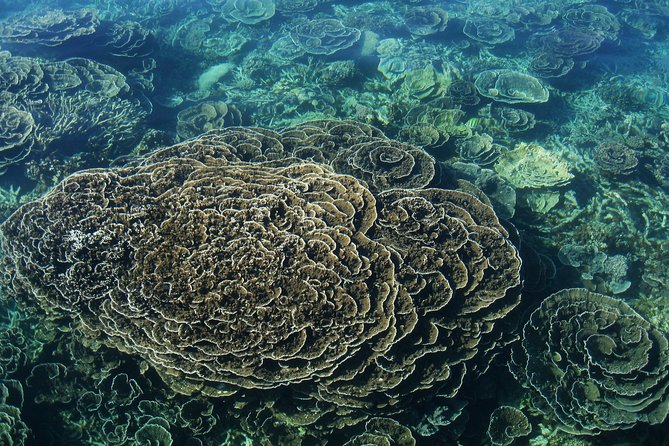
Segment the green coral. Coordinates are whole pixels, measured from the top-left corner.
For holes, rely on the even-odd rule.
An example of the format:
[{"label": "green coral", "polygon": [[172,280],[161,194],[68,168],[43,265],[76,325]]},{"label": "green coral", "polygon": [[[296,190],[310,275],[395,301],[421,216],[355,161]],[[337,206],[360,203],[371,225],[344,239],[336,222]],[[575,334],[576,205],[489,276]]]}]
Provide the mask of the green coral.
[{"label": "green coral", "polygon": [[502,153],[494,167],[497,172],[512,183],[516,188],[537,188],[563,186],[568,183],[574,176],[570,173],[568,164],[562,160],[553,152],[549,151],[537,144],[531,144],[521,143],[512,150]]}]

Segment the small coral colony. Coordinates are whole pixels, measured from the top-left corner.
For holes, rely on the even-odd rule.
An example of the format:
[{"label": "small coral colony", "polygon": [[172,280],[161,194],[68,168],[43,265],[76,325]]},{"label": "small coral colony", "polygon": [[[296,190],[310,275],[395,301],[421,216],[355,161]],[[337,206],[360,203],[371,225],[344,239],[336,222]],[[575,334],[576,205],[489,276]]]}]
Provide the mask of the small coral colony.
[{"label": "small coral colony", "polygon": [[304,445],[666,445],[669,440],[669,152],[669,0],[550,1],[544,0],[359,1],[351,0],[70,0],[0,1],[0,344],[0,445]]}]

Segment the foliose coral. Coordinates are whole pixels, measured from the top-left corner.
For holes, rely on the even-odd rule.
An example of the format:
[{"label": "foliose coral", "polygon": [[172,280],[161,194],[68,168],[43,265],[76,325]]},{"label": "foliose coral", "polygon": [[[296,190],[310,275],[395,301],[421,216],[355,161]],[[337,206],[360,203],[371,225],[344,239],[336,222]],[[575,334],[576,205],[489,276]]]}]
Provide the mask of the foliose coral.
[{"label": "foliose coral", "polygon": [[0,107],[0,172],[7,166],[24,158],[29,154],[34,142],[33,134],[35,123],[32,114],[10,105]]},{"label": "foliose coral", "polygon": [[503,152],[495,166],[496,171],[511,182],[516,188],[537,188],[566,185],[574,176],[569,172],[569,165],[555,154],[536,144],[521,143],[512,150]]},{"label": "foliose coral", "polygon": [[507,446],[511,444],[518,438],[528,435],[531,431],[531,426],[527,417],[522,411],[510,406],[502,406],[497,408],[492,412],[487,432],[488,437],[494,446]]},{"label": "foliose coral", "polygon": [[[402,178],[404,190],[383,181],[369,169],[375,162],[395,162],[381,153],[411,153],[403,146],[365,125],[326,121],[283,131],[236,128],[212,133],[151,154],[135,166],[85,171],[72,175],[42,198],[21,208],[2,226],[4,249],[3,278],[21,304],[51,319],[70,315],[77,329],[107,345],[147,360],[176,392],[188,394],[196,390],[221,397],[243,389],[292,389],[309,399],[349,408],[375,407],[391,409],[439,390],[442,395],[456,395],[465,375],[485,371],[504,332],[495,325],[519,304],[520,258],[492,209],[469,193],[457,190],[420,189],[424,183]],[[242,161],[241,156],[270,158],[270,152],[306,150],[315,143],[324,148],[349,148],[353,163],[333,162],[332,167],[368,172],[378,188],[371,189],[353,176],[338,174],[323,164],[298,162],[291,157],[260,163]],[[130,383],[112,386],[131,396]],[[400,169],[408,175],[415,168]]]},{"label": "foliose coral", "polygon": [[477,91],[473,82],[460,79],[455,79],[448,85],[447,95],[455,105],[468,106],[472,106],[476,105],[480,102],[480,98],[477,94]]},{"label": "foliose coral", "polygon": [[209,0],[209,2],[214,4],[221,15],[227,22],[239,22],[251,25],[256,24],[269,19],[275,14],[275,5],[273,0]]},{"label": "foliose coral", "polygon": [[472,17],[467,20],[463,29],[463,33],[474,40],[491,45],[499,44],[513,40],[515,37],[515,33],[513,29],[503,21],[480,17]]},{"label": "foliose coral", "polygon": [[393,446],[415,446],[416,441],[412,434],[410,429],[389,418],[383,418],[377,417],[371,419],[365,423],[365,432],[355,436],[345,443],[344,446],[362,446],[374,444]]},{"label": "foliose coral", "polygon": [[556,56],[569,58],[587,55],[592,53],[598,50],[604,40],[604,36],[600,33],[587,28],[561,27],[556,28],[544,33],[538,33],[532,37],[531,42],[534,46],[540,48],[544,53]]},{"label": "foliose coral", "polygon": [[417,7],[411,8],[404,14],[405,25],[408,30],[413,34],[420,36],[424,36],[437,33],[445,30],[448,22],[448,14],[445,10],[438,6],[426,6],[424,7]]},{"label": "foliose coral", "polygon": [[417,147],[387,138],[382,132],[374,127],[353,121],[332,121],[325,120],[307,122],[281,132],[281,143],[295,157],[329,164],[336,172],[352,175],[365,181],[368,187],[375,191],[397,188],[423,188],[431,185],[438,175],[436,162],[430,155]]},{"label": "foliose coral", "polygon": [[42,64],[36,59],[25,57],[14,57],[8,52],[0,52],[0,90],[21,96],[39,94],[44,92],[48,87],[48,83],[44,82],[45,73]]},{"label": "foliose coral", "polygon": [[663,422],[669,410],[669,349],[667,337],[622,301],[582,289],[567,289],[553,294],[544,300],[539,308],[533,312],[523,330],[522,343],[513,349],[513,359],[509,366],[516,377],[534,393],[536,406],[555,420],[563,431],[584,434],[596,434],[604,431],[630,428],[640,422],[655,424]]},{"label": "foliose coral", "polygon": [[177,114],[177,132],[180,137],[185,139],[193,137],[210,130],[220,128],[239,125],[242,124],[242,114],[240,110],[232,104],[229,105],[222,101],[205,101],[184,109]]},{"label": "foliose coral", "polygon": [[595,149],[593,158],[598,168],[607,174],[612,175],[622,175],[620,176],[630,175],[635,169],[638,164],[638,160],[634,150],[624,144],[613,141],[606,141],[599,144]]},{"label": "foliose coral", "polygon": [[500,152],[500,146],[493,143],[493,139],[490,135],[483,133],[485,134],[475,134],[468,138],[460,140],[456,143],[459,155],[462,160],[466,162],[471,162],[481,166],[489,165],[495,162],[499,156]]},{"label": "foliose coral", "polygon": [[25,445],[29,437],[29,428],[21,418],[21,412],[19,408],[11,405],[0,403],[0,443],[9,446],[21,446]]},{"label": "foliose coral", "polygon": [[565,10],[562,15],[562,18],[566,23],[575,28],[583,28],[592,30],[611,40],[617,38],[620,27],[617,17],[613,13],[609,12],[606,6],[593,4],[584,4],[571,7]]},{"label": "foliose coral", "polygon": [[360,39],[361,34],[360,30],[350,27],[345,27],[338,19],[314,19],[312,20],[306,20],[296,25],[290,32],[290,37],[296,46],[307,53],[321,55],[330,55],[342,50],[350,47]]},{"label": "foliose coral", "polygon": [[490,108],[490,113],[498,126],[505,132],[514,133],[523,132],[534,128],[536,121],[534,114],[525,110],[504,106],[499,106]]},{"label": "foliose coral", "polygon": [[94,33],[100,22],[96,10],[86,8],[72,11],[65,11],[58,9],[49,9],[25,13],[14,16],[0,24],[0,42],[25,45],[58,46],[69,40]]},{"label": "foliose coral", "polygon": [[478,91],[481,95],[492,99],[496,101],[508,103],[539,103],[548,101],[549,97],[549,93],[546,87],[541,84],[537,79],[527,74],[512,70],[506,69],[500,69],[496,70],[489,70],[479,73],[475,81],[475,85]]},{"label": "foliose coral", "polygon": [[574,68],[575,64],[574,60],[570,57],[561,56],[550,53],[543,52],[533,57],[529,67],[536,75],[542,78],[556,78],[564,76]]}]

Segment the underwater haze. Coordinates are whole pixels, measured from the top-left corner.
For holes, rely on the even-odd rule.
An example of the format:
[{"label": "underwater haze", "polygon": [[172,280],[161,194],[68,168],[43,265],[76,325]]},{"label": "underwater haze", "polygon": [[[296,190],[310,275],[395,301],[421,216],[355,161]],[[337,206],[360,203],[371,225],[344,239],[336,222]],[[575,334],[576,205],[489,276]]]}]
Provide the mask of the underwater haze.
[{"label": "underwater haze", "polygon": [[0,0],[0,446],[451,446],[667,446],[669,440],[669,0],[89,0]]}]

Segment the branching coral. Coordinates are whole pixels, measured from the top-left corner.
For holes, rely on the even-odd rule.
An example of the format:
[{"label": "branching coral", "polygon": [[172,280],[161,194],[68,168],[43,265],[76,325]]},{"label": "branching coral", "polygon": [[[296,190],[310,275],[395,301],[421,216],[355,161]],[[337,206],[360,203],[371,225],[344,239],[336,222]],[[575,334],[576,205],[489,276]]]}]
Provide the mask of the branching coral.
[{"label": "branching coral", "polygon": [[[305,398],[347,408],[394,408],[436,392],[455,396],[466,374],[485,371],[504,332],[497,325],[519,302],[520,258],[492,209],[469,193],[457,190],[421,189],[432,176],[418,177],[419,150],[386,138],[375,128],[351,122],[321,121],[276,133],[261,129],[232,129],[211,133],[150,155],[137,165],[114,169],[99,169],[75,173],[41,199],[24,206],[2,226],[5,257],[2,269],[4,280],[21,304],[50,317],[70,316],[78,329],[103,343],[146,359],[177,392],[225,396],[240,389],[294,388]],[[279,158],[281,149],[290,155],[313,146],[335,149],[334,167],[365,178],[374,189],[353,176],[337,174],[324,164],[297,162],[295,157]],[[398,184],[390,183],[375,170],[375,164],[397,164]],[[275,152],[274,162],[243,162],[241,156],[255,158]]]},{"label": "branching coral", "polygon": [[131,21],[115,22],[103,28],[101,33],[105,38],[99,38],[97,43],[108,51],[110,55],[131,58],[147,56],[153,51],[153,37],[151,31],[145,28],[139,23]]}]

